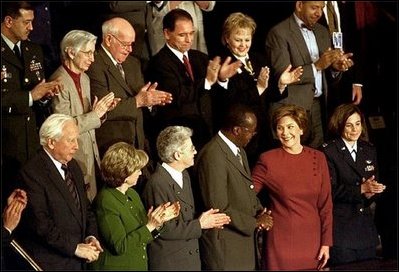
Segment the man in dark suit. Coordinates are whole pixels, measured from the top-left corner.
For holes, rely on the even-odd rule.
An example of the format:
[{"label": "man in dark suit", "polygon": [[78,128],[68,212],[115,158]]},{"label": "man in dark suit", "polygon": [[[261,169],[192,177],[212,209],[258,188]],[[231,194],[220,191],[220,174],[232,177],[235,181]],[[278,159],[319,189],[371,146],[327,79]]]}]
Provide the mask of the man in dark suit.
[{"label": "man in dark suit", "polygon": [[48,109],[49,99],[61,89],[59,81],[45,82],[43,55],[40,46],[28,41],[28,36],[33,29],[32,24],[34,17],[34,9],[28,2],[4,2],[2,6],[1,39],[1,105],[2,173],[3,182],[2,193],[5,200],[15,185],[7,183],[13,182],[20,168],[39,148],[38,128],[44,120]]},{"label": "man in dark suit", "polygon": [[201,270],[201,263],[198,240],[202,234],[202,229],[221,228],[230,222],[230,218],[226,214],[218,212],[218,209],[211,209],[202,213],[197,219],[197,214],[199,211],[196,206],[189,175],[186,169],[194,165],[194,156],[197,152],[191,140],[192,130],[186,127],[180,126],[170,126],[161,131],[157,139],[157,149],[163,164],[159,164],[146,185],[143,196],[144,201],[147,207],[156,207],[161,203],[178,201],[181,207],[179,217],[164,224],[160,237],[152,242],[149,246],[149,270],[160,270],[162,271],[173,270],[197,271]]},{"label": "man in dark suit", "polygon": [[128,54],[133,51],[132,47],[135,40],[135,31],[127,20],[116,17],[103,23],[103,38],[101,46],[97,51],[94,63],[90,67],[87,73],[90,77],[91,93],[93,97],[96,96],[100,99],[110,92],[114,92],[115,96],[122,99],[118,106],[113,111],[108,113],[107,120],[101,127],[97,129],[96,135],[101,157],[109,146],[117,142],[122,141],[132,144],[139,149],[144,149],[145,138],[143,124],[143,115],[142,108],[170,103],[172,98],[170,93],[157,90],[157,84],[149,82],[145,85],[139,60]]},{"label": "man in dark suit", "polygon": [[200,150],[205,143],[210,139],[213,131],[212,122],[211,93],[218,90],[211,90],[211,88],[226,88],[230,77],[237,73],[237,69],[241,66],[241,62],[237,61],[230,64],[231,58],[228,58],[221,66],[219,56],[210,61],[207,55],[197,50],[191,49],[194,32],[193,21],[191,15],[183,9],[173,9],[164,16],[163,21],[163,30],[166,43],[164,47],[150,60],[149,66],[146,72],[146,76],[149,81],[158,82],[161,89],[169,90],[173,96],[173,100],[171,104],[161,108],[157,108],[155,114],[154,121],[156,127],[152,133],[154,142],[159,132],[167,126],[174,125],[180,125],[189,127],[193,129],[193,141],[196,147]]},{"label": "man in dark suit", "polygon": [[308,112],[310,125],[309,135],[305,135],[304,143],[312,147],[317,148],[324,142],[324,131],[322,126],[326,124],[325,103],[324,101],[327,97],[327,87],[326,76],[339,81],[342,72],[346,71],[353,65],[353,61],[350,59],[351,53],[344,54],[340,49],[332,49],[331,40],[328,30],[317,22],[323,14],[324,1],[297,1],[295,5],[295,11],[292,15],[272,28],[269,32],[266,39],[266,54],[274,72],[274,76],[276,80],[290,63],[294,67],[303,66],[303,74],[299,82],[292,84],[287,87],[288,97],[270,105],[272,110],[283,104],[293,104],[301,106]]},{"label": "man in dark suit", "polygon": [[22,219],[22,228],[19,234],[20,242],[42,269],[47,270],[83,270],[85,262],[91,262],[97,259],[102,249],[99,242],[96,238],[97,234],[97,226],[94,214],[91,210],[84,188],[83,174],[78,164],[72,157],[78,148],[77,139],[79,135],[79,130],[73,118],[63,114],[54,114],[47,118],[40,129],[40,141],[43,148],[22,168],[21,173],[22,188],[26,191],[30,199],[27,210]]},{"label": "man in dark suit", "polygon": [[328,28],[332,39],[336,33],[342,33],[342,49],[351,52],[355,52],[353,58],[355,63],[356,63],[352,69],[343,75],[341,80],[333,82],[328,85],[330,92],[335,94],[328,97],[327,110],[328,118],[332,114],[334,110],[339,104],[352,102],[356,105],[359,105],[363,97],[362,84],[364,80],[363,67],[366,57],[361,56],[360,43],[360,35],[357,29],[355,17],[356,13],[355,8],[355,3],[347,1],[326,1],[326,5],[323,10],[323,16],[320,17],[319,23]]},{"label": "man in dark suit", "polygon": [[215,208],[230,216],[231,222],[222,229],[214,229],[204,230],[201,240],[201,255],[204,270],[256,270],[255,236],[255,228],[264,228],[269,231],[273,224],[271,216],[261,205],[254,190],[246,154],[243,148],[246,146],[256,132],[257,122],[256,116],[253,110],[243,105],[232,105],[223,122],[221,130],[208,142],[199,155],[196,167],[196,172],[205,208]]}]

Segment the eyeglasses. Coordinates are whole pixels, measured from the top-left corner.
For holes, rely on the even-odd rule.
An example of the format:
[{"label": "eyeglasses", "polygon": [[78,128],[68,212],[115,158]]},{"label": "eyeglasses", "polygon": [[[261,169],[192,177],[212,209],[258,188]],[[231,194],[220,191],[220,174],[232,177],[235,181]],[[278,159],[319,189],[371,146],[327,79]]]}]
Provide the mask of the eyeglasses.
[{"label": "eyeglasses", "polygon": [[190,151],[192,153],[196,152],[196,149],[194,145],[189,146],[191,147],[186,147],[182,149],[184,150],[179,152],[182,153],[187,153],[185,152]]},{"label": "eyeglasses", "polygon": [[241,128],[242,128],[247,132],[251,134],[253,136],[257,134],[257,131],[251,131],[249,128],[241,126]]},{"label": "eyeglasses", "polygon": [[93,57],[94,59],[95,53],[96,52],[89,50],[90,51],[86,51],[78,50],[86,56],[89,57]]},{"label": "eyeglasses", "polygon": [[120,45],[122,49],[126,50],[130,47],[131,49],[134,45],[134,41],[133,43],[129,43],[123,42],[114,35],[112,34],[110,34],[111,36],[117,40]]}]

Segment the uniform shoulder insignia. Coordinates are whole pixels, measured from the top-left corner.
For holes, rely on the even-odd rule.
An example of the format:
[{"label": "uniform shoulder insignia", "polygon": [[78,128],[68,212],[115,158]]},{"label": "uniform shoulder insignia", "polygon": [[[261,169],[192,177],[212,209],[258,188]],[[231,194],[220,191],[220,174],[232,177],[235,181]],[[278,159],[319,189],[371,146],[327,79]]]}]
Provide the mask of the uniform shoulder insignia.
[{"label": "uniform shoulder insignia", "polygon": [[328,142],[323,143],[322,146],[324,148],[328,147],[330,144],[335,143],[335,140],[335,139]]}]

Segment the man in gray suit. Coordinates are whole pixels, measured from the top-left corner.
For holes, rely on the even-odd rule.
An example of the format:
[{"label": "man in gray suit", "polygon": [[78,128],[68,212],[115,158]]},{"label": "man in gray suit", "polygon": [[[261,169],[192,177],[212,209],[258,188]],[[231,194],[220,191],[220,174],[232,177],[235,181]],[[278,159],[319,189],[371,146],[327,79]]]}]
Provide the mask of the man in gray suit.
[{"label": "man in gray suit", "polygon": [[255,270],[256,263],[254,234],[256,228],[264,228],[269,231],[273,224],[270,212],[262,207],[255,193],[251,178],[250,170],[244,148],[256,133],[257,123],[256,116],[252,109],[242,105],[232,105],[223,122],[221,130],[204,146],[199,155],[196,171],[205,208],[216,208],[230,216],[231,222],[222,229],[214,229],[204,230],[201,239],[201,258],[203,262],[203,270]]},{"label": "man in gray suit", "polygon": [[331,41],[328,29],[317,22],[323,14],[324,1],[297,1],[295,4],[295,10],[292,15],[272,28],[269,32],[266,39],[266,51],[269,62],[274,72],[273,76],[278,79],[286,67],[290,64],[294,67],[303,66],[303,74],[299,82],[292,84],[287,87],[288,94],[287,98],[283,99],[276,103],[272,103],[271,111],[282,104],[293,104],[301,106],[306,109],[309,116],[310,125],[309,135],[305,135],[304,143],[314,148],[318,148],[324,141],[323,124],[326,120],[325,107],[325,102],[327,98],[327,85],[326,78],[328,77],[335,81],[339,80],[342,72],[346,71],[354,64],[350,57],[354,54],[350,53],[345,53],[340,49],[332,49]]},{"label": "man in gray suit", "polygon": [[191,140],[192,132],[191,128],[180,126],[170,126],[161,131],[157,139],[157,148],[162,164],[158,164],[155,172],[150,178],[146,185],[143,197],[145,203],[148,208],[157,206],[161,203],[179,201],[181,207],[179,216],[175,219],[165,224],[158,239],[154,240],[149,246],[149,269],[165,271],[170,270],[192,270],[197,271],[201,270],[201,262],[199,252],[199,245],[198,240],[202,234],[202,229],[221,228],[230,222],[230,217],[223,213],[219,213],[218,209],[211,209],[201,214],[197,219],[197,211],[192,190],[190,179],[187,169],[194,164],[194,156],[197,152]]}]

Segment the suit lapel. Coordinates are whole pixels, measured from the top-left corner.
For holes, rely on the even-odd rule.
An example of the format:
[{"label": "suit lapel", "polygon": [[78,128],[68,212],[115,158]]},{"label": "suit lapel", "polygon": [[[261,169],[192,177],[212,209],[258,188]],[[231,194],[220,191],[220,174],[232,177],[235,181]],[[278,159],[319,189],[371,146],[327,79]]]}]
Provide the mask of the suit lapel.
[{"label": "suit lapel", "polygon": [[360,158],[358,156],[356,162],[354,161],[345,144],[342,139],[338,139],[340,140],[335,142],[341,156],[342,160],[346,162],[350,167],[354,169],[357,174],[362,177],[363,175],[361,168],[360,169],[358,165],[357,161],[358,162]]},{"label": "suit lapel", "polygon": [[219,135],[217,135],[216,140],[218,143],[220,147],[225,154],[227,159],[231,164],[234,168],[238,169],[241,174],[251,182],[252,182],[251,177],[248,170],[246,169],[249,169],[247,158],[245,152],[240,148],[243,161],[244,165],[244,168],[240,163],[226,143],[225,143]]},{"label": "suit lapel", "polygon": [[[53,183],[60,193],[65,200],[65,201],[71,212],[80,225],[82,225],[82,216],[78,209],[77,208],[74,203],[74,200],[66,185],[65,181],[50,158],[44,150],[42,150],[40,155],[42,160],[43,160],[44,164],[43,164],[46,169],[47,173],[48,173],[49,181]],[[79,190],[78,191],[80,197],[80,201],[82,201],[82,199]]]},{"label": "suit lapel", "polygon": [[[191,78],[188,73],[184,65],[180,59],[165,45],[163,49],[164,49],[166,54],[169,58],[172,63],[174,63],[174,67],[178,67],[178,73],[182,75],[185,75],[186,79],[191,81],[192,82]],[[195,62],[195,58],[190,56],[192,56],[192,55],[189,50],[189,59],[193,72],[194,76],[194,80],[196,77],[196,68],[197,66]]]},{"label": "suit lapel", "polygon": [[178,200],[183,202],[191,206],[193,206],[193,200],[190,194],[186,193],[191,191],[191,186],[189,177],[185,170],[183,173],[183,188],[180,187],[165,168],[160,165],[157,165],[158,169],[164,177],[170,188],[174,193]]},{"label": "suit lapel", "polygon": [[[1,42],[1,48],[2,54],[1,56],[8,62],[9,62],[15,66],[22,70],[24,70],[24,68],[23,64],[9,47],[3,39],[2,37]],[[22,43],[21,46],[22,48]]]},{"label": "suit lapel", "polygon": [[[103,60],[109,72],[114,78],[121,86],[125,91],[133,95],[134,95],[130,89],[120,73],[110,58],[107,54],[102,47],[99,50],[99,58],[100,56]],[[128,78],[128,75],[125,76]],[[122,66],[123,68],[123,63]]]},{"label": "suit lapel", "polygon": [[295,40],[295,44],[299,45],[298,46],[298,50],[302,57],[304,61],[304,63],[312,63],[311,57],[309,51],[309,50],[304,39],[301,31],[295,20],[294,16],[293,14],[290,18],[289,25],[290,30],[292,34],[293,39]]}]

